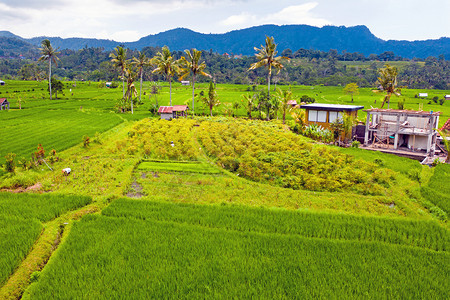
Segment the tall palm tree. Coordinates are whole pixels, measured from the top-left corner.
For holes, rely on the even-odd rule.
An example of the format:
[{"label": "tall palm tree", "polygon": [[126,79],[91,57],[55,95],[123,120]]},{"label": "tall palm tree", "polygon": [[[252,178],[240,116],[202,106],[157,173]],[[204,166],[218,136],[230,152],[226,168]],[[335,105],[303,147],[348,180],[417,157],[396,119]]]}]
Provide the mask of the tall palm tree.
[{"label": "tall palm tree", "polygon": [[206,67],[206,63],[204,61],[200,63],[201,51],[194,48],[190,52],[189,50],[185,50],[186,57],[181,57],[181,66],[182,64],[181,74],[182,74],[179,80],[183,79],[191,73],[192,73],[192,84],[193,88],[192,93],[192,112],[195,113],[194,107],[195,87],[195,81],[197,75],[201,75],[209,77],[213,77],[210,75],[203,71]]},{"label": "tall palm tree", "polygon": [[41,45],[43,47],[38,49],[41,51],[41,56],[38,61],[44,61],[48,60],[49,64],[49,84],[50,100],[52,100],[51,77],[51,68],[52,60],[56,66],[59,59],[57,56],[60,52],[56,52],[59,48],[55,50],[52,46],[50,40],[46,39],[41,42]]},{"label": "tall palm tree", "polygon": [[156,73],[159,74],[164,75],[166,79],[169,83],[169,88],[170,106],[172,106],[172,102],[171,91],[172,91],[171,84],[173,76],[179,73],[179,66],[180,60],[174,60],[168,47],[164,46],[161,52],[158,52],[155,57],[152,58],[151,63],[157,66],[152,73]]},{"label": "tall palm tree", "polygon": [[382,108],[387,101],[388,105],[388,110],[389,108],[390,99],[392,95],[393,94],[399,97],[400,93],[400,89],[397,86],[397,75],[398,73],[396,68],[392,67],[388,64],[386,64],[385,67],[378,70],[380,77],[378,77],[378,81],[381,86],[386,93],[386,95],[383,100],[381,107]]},{"label": "tall palm tree", "polygon": [[116,51],[111,53],[110,53],[109,57],[111,58],[111,62],[112,62],[115,68],[120,69],[123,88],[123,97],[125,97],[125,80],[124,76],[125,74],[126,66],[128,62],[126,58],[127,56],[127,50],[121,46],[117,46],[114,50]]},{"label": "tall palm tree", "polygon": [[140,84],[139,99],[139,103],[141,103],[142,87],[143,75],[144,71],[144,67],[149,66],[150,64],[150,59],[146,57],[145,53],[138,52],[138,57],[133,57],[133,65],[135,65],[138,69],[138,74],[140,78]]},{"label": "tall palm tree", "polygon": [[131,108],[131,112],[133,115],[133,96],[136,96],[137,94],[136,88],[134,82],[138,76],[137,72],[133,68],[131,64],[126,64],[125,70],[124,74],[127,80],[127,88],[126,92],[124,96],[125,101],[130,101]]},{"label": "tall palm tree", "polygon": [[[265,46],[261,45],[261,48],[254,47],[255,51],[259,51],[255,55],[258,60],[256,63],[252,64],[248,70],[254,70],[263,66],[268,67],[267,83],[268,81],[268,99],[270,99],[270,83],[272,72],[272,68],[276,69],[278,74],[284,66],[281,61],[284,57],[276,56],[278,52],[276,49],[277,45],[274,42],[274,38],[266,36],[265,42]],[[269,114],[267,114],[267,118],[269,119]]]}]

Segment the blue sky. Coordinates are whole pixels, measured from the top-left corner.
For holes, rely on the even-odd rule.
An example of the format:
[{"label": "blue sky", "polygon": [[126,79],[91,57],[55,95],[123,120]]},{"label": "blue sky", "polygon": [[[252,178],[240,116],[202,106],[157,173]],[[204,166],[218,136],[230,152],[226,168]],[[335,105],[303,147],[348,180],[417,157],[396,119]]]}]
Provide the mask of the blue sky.
[{"label": "blue sky", "polygon": [[326,25],[346,26],[365,25],[378,37],[383,39],[412,40],[434,39],[445,36],[450,37],[450,0],[408,0],[404,1],[394,0],[318,0],[314,1],[270,0],[131,0],[0,0],[0,30],[7,30],[24,37],[47,36],[103,38],[124,42],[137,40],[141,37],[179,27],[183,27],[204,33],[218,33],[265,24],[306,24],[320,27]]}]

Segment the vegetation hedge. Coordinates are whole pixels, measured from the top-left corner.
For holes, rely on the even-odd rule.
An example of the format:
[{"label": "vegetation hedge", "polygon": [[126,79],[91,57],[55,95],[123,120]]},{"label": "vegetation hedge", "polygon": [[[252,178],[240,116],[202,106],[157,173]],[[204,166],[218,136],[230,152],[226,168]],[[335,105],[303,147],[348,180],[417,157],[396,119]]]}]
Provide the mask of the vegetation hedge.
[{"label": "vegetation hedge", "polygon": [[208,121],[202,122],[198,130],[198,137],[208,155],[216,160],[219,165],[242,176],[257,181],[272,183],[283,187],[297,189],[305,189],[317,191],[330,191],[351,190],[361,194],[382,195],[395,179],[395,172],[385,168],[380,168],[377,164],[363,161],[342,153],[338,150],[309,142],[305,138],[295,135],[280,125],[260,126],[261,122],[257,121],[233,120],[233,122]]}]

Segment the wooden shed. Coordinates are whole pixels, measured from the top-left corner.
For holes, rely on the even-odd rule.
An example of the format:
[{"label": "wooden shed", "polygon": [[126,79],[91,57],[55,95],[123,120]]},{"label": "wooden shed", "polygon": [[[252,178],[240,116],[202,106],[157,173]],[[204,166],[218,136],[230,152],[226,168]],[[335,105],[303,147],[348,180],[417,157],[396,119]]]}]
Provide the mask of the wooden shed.
[{"label": "wooden shed", "polygon": [[161,106],[157,112],[161,115],[161,119],[169,120],[175,118],[181,117],[185,117],[187,114],[187,110],[190,108],[186,105],[176,105],[172,106]]},{"label": "wooden shed", "polygon": [[10,103],[8,102],[6,98],[0,98],[0,110],[9,110],[10,106]]}]

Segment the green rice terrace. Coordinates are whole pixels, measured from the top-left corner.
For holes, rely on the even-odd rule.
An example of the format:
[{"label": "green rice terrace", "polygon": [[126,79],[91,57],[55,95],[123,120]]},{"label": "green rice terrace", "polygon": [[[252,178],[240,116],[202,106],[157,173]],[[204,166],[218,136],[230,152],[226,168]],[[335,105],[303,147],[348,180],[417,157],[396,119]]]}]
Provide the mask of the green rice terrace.
[{"label": "green rice terrace", "polygon": [[[450,235],[448,221],[450,194],[450,165],[424,166],[416,161],[383,153],[354,148],[341,148],[316,141],[292,131],[294,120],[289,113],[286,124],[281,122],[281,113],[271,121],[258,120],[258,111],[249,119],[241,96],[249,93],[249,87],[240,85],[216,85],[221,105],[215,108],[210,118],[208,106],[196,103],[196,116],[165,121],[151,112],[156,96],[159,105],[169,105],[168,87],[164,84],[159,96],[149,94],[150,83],[144,83],[143,103],[136,107],[134,113],[118,113],[114,107],[122,92],[121,88],[110,89],[93,82],[66,82],[63,94],[52,100],[47,100],[46,83],[11,81],[0,88],[0,98],[7,97],[11,104],[10,111],[0,111],[2,134],[0,138],[0,245],[0,299],[146,299],[171,298],[194,299],[250,299],[335,298],[450,299]],[[292,86],[293,94],[299,98],[304,95],[316,98],[316,102],[351,104],[351,97],[343,93],[342,87],[308,86]],[[440,126],[450,115],[450,103],[439,104],[415,97],[419,90],[404,90],[405,108],[441,111]],[[354,105],[379,106],[381,97],[368,89],[360,89],[360,94],[354,97]],[[191,104],[192,89],[174,83],[172,94],[173,104]],[[431,97],[450,94],[450,91],[428,90]],[[208,84],[198,84],[198,91],[208,92]],[[397,98],[393,97],[390,105],[396,105]],[[72,169],[69,174],[61,171],[66,168]]]}]

